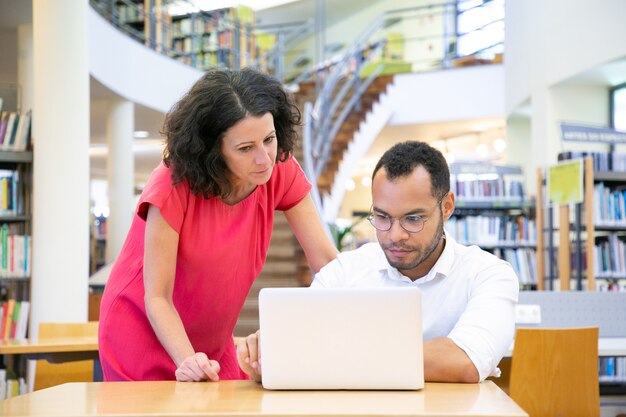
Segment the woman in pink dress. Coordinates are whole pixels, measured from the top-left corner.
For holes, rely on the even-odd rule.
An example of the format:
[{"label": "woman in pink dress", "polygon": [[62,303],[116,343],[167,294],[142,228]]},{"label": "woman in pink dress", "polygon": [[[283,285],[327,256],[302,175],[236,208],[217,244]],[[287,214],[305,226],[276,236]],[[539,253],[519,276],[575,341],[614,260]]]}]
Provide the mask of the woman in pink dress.
[{"label": "woman in pink dress", "polygon": [[300,113],[278,80],[250,69],[238,70],[209,70],[169,112],[164,123],[166,142],[163,162],[154,170],[141,195],[130,230],[106,285],[102,300],[99,330],[99,350],[105,381],[146,380],[212,381],[245,378],[238,365],[232,335],[237,318],[252,284],[264,265],[272,231],[275,210],[283,210],[312,268],[315,272],[336,256],[337,251],[325,234],[309,193],[311,186],[297,162],[291,155],[296,136],[295,127],[300,121]]}]

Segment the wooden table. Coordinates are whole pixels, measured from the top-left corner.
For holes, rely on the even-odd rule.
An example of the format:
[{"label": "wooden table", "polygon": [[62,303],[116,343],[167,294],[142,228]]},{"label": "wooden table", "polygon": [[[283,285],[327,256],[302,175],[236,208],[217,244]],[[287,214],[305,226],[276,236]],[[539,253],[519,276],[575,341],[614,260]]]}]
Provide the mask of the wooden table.
[{"label": "wooden table", "polygon": [[0,415],[15,416],[101,416],[122,415],[145,416],[278,416],[435,416],[521,416],[529,416],[490,380],[480,384],[443,384],[427,383],[425,389],[418,391],[272,391],[264,390],[261,385],[250,381],[224,381],[215,383],[146,382],[69,383],[9,399],[0,403]]},{"label": "wooden table", "polygon": [[7,340],[0,340],[0,355],[22,355],[29,359],[44,359],[52,363],[59,363],[79,360],[94,359],[98,359],[98,341],[97,337],[68,337],[66,338],[42,339],[43,340],[29,339]]},{"label": "wooden table", "polygon": [[94,381],[102,381],[103,377],[98,350],[98,340],[97,336],[92,336],[88,337],[72,337],[37,339],[0,340],[0,356],[15,355],[19,355],[26,359],[44,359],[51,363],[61,363],[85,360],[93,360],[93,375]]}]

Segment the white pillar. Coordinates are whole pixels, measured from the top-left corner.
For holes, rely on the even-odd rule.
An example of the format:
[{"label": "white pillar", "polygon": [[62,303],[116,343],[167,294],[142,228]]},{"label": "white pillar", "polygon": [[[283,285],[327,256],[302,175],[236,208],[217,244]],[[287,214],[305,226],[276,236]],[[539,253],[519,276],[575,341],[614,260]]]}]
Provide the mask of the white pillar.
[{"label": "white pillar", "polygon": [[119,253],[133,218],[134,172],[133,138],[134,126],[134,104],[129,101],[120,99],[112,102],[107,122],[107,139],[109,152],[107,158],[107,174],[109,186],[109,204],[110,212],[107,221],[106,262],[113,261]]},{"label": "white pillar", "polygon": [[38,324],[44,321],[75,322],[88,320],[89,236],[89,89],[87,12],[88,0],[33,0],[34,92],[33,119],[34,156],[33,171],[33,219],[32,298],[31,334],[36,336]]},{"label": "white pillar", "polygon": [[22,24],[18,26],[18,57],[17,61],[18,83],[21,89],[21,111],[25,114],[28,110],[32,110],[34,101],[33,78],[33,71],[34,67],[33,60],[33,26],[30,24]]}]

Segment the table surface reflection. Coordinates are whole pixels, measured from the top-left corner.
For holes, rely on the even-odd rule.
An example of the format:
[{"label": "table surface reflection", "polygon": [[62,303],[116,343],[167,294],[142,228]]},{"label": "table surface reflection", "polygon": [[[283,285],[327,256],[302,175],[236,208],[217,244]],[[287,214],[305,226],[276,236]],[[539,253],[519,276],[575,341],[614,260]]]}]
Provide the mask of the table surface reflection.
[{"label": "table surface reflection", "polygon": [[415,391],[270,391],[251,381],[226,381],[215,383],[160,382],[147,382],[69,383],[5,400],[0,405],[1,415],[20,416],[111,416],[122,415],[145,416],[369,416],[528,416],[519,406],[492,382],[488,381],[478,384],[445,384],[427,383],[423,390]]}]

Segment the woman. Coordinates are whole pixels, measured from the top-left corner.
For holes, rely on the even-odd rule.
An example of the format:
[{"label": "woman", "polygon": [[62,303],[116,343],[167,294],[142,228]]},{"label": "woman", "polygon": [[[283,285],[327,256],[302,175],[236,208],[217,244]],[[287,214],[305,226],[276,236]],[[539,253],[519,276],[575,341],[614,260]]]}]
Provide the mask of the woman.
[{"label": "woman", "polygon": [[164,126],[166,145],[163,161],[153,172],[142,193],[131,228],[107,283],[102,300],[99,331],[99,350],[105,381],[134,380],[167,380],[192,381],[246,378],[238,367],[232,334],[237,318],[252,284],[264,265],[271,235],[275,210],[283,210],[313,270],[317,271],[336,256],[337,251],[325,234],[309,193],[311,186],[297,162],[291,157],[300,113],[278,81],[251,69],[238,71],[209,70],[167,114]]}]

